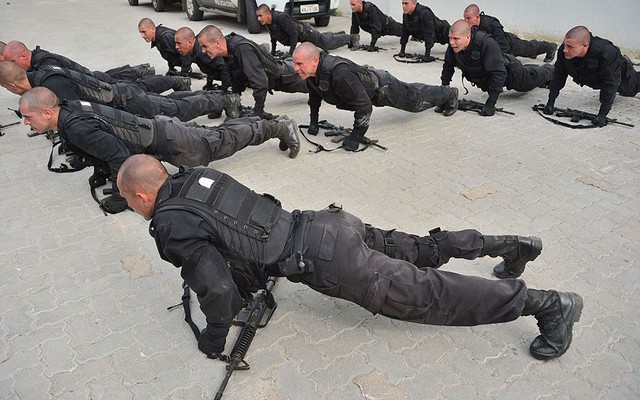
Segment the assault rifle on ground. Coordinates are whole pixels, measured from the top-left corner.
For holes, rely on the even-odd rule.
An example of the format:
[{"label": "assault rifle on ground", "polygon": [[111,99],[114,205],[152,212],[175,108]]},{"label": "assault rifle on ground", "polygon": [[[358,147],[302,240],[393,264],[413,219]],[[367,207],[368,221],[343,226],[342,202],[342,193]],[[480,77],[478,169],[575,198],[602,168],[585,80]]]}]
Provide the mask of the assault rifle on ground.
[{"label": "assault rifle on ground", "polygon": [[[568,117],[573,124],[567,123],[550,117],[544,114],[545,104],[537,104],[532,107],[533,110],[538,112],[543,118],[555,124],[576,129],[583,129],[597,127],[593,124],[586,125],[578,124],[581,120],[585,120],[594,121],[598,116],[598,115],[574,109],[568,109],[554,108],[554,115],[558,117]],[[633,127],[635,125],[618,121],[618,120],[605,117],[606,124],[616,124],[628,127]]]},{"label": "assault rifle on ground", "polygon": [[[458,110],[465,111],[475,111],[480,114],[485,104],[476,101],[465,99],[461,99],[458,103]],[[505,110],[502,108],[495,108],[495,111],[511,115],[515,115],[515,113]]]},{"label": "assault rifle on ground", "polygon": [[[328,137],[334,137],[330,140],[334,143],[341,143],[346,137],[350,136],[352,129],[341,126],[334,125],[326,120],[320,120],[318,123],[318,128],[328,130],[323,134]],[[382,145],[378,144],[378,140],[373,140],[366,137],[362,137],[357,140],[365,146],[357,151],[365,151],[369,146],[373,146],[385,151],[389,149]],[[333,149],[325,149],[322,145],[312,141],[306,136],[303,130],[309,128],[309,125],[299,125],[300,132],[307,141],[317,147],[315,153],[322,151],[332,151],[342,147],[341,146]]]},{"label": "assault rifle on ground", "polygon": [[[369,47],[371,46],[364,44],[362,44],[357,47],[357,50],[369,51]],[[387,49],[382,47],[374,46],[374,50],[372,50],[376,52],[383,51],[387,51]]]},{"label": "assault rifle on ground", "polygon": [[2,131],[2,129],[12,126],[20,124],[20,121],[16,121],[18,122],[14,122],[7,124],[0,124],[0,136],[2,136],[5,134]]},{"label": "assault rifle on ground", "polygon": [[[399,56],[398,54],[394,54],[393,56],[396,61],[404,63],[424,63],[423,59],[423,55],[418,53],[405,53],[404,56]],[[444,60],[437,57],[434,57],[434,61],[438,60],[439,61],[444,61]]]},{"label": "assault rifle on ground", "polygon": [[220,400],[234,370],[246,370],[251,369],[249,365],[244,359],[258,328],[265,327],[270,320],[277,306],[277,304],[271,292],[277,278],[269,276],[266,283],[266,288],[261,290],[255,294],[250,304],[238,313],[233,324],[242,325],[243,327],[230,355],[228,357],[220,356],[220,359],[227,361],[226,370],[226,374],[215,396],[215,400]]}]

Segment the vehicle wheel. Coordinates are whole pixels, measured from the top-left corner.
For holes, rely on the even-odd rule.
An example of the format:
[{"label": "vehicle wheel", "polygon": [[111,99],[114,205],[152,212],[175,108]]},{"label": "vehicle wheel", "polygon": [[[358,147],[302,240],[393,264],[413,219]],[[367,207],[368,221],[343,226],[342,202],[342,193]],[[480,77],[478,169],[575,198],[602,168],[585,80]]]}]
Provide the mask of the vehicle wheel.
[{"label": "vehicle wheel", "polygon": [[316,17],[314,18],[315,24],[318,27],[324,27],[328,26],[330,20],[330,16],[324,16],[322,17]]},{"label": "vehicle wheel", "polygon": [[153,9],[157,12],[164,12],[166,7],[166,0],[152,0],[152,5]]},{"label": "vehicle wheel", "polygon": [[184,7],[189,20],[194,21],[198,21],[202,20],[204,13],[204,12],[200,10],[198,5],[195,0],[184,0]]},{"label": "vehicle wheel", "polygon": [[139,1],[137,0],[128,0],[130,6],[138,6]]},{"label": "vehicle wheel", "polygon": [[262,25],[259,22],[257,18],[256,9],[257,9],[256,0],[245,0],[246,20],[248,32],[253,34],[260,33],[262,29]]}]

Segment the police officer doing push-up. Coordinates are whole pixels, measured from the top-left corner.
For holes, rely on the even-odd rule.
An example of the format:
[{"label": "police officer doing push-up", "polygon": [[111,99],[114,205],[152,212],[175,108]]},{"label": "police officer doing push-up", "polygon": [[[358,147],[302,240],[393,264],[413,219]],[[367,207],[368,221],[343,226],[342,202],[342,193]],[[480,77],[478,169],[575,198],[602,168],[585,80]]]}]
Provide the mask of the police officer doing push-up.
[{"label": "police officer doing push-up", "polygon": [[[138,30],[141,36],[146,42],[151,44],[151,48],[156,48],[159,52],[162,58],[167,61],[168,67],[167,75],[179,75],[187,76],[191,71],[192,58],[190,54],[182,55],[178,52],[175,42],[175,30],[164,26],[161,24],[156,26],[153,20],[149,18],[142,18],[138,24]],[[180,66],[180,72],[175,68]]]},{"label": "police officer doing push-up", "polygon": [[611,109],[617,92],[623,96],[632,97],[640,93],[640,71],[636,71],[630,59],[622,55],[619,48],[614,45],[611,41],[594,36],[585,26],[576,26],[567,32],[558,52],[558,57],[554,66],[553,77],[549,85],[549,98],[544,110],[544,114],[553,114],[555,102],[566,82],[567,77],[571,76],[575,82],[581,86],[585,85],[594,89],[600,89],[599,99],[601,104],[596,118],[591,122],[597,126],[606,126],[606,118]]},{"label": "police officer doing push-up", "polygon": [[522,57],[535,58],[541,54],[545,54],[544,62],[551,62],[555,55],[557,49],[557,45],[551,42],[535,40],[525,40],[512,33],[504,31],[504,28],[498,19],[492,16],[487,15],[480,11],[479,7],[475,4],[471,4],[465,8],[463,16],[472,28],[489,33],[498,42],[503,53],[507,53]]},{"label": "police officer doing push-up", "polygon": [[[12,93],[20,95],[34,87],[42,86],[51,89],[61,100],[83,100],[111,106],[120,109],[145,117],[152,117],[156,115],[164,115],[178,118],[183,121],[187,121],[202,115],[210,113],[221,113],[224,109],[228,117],[234,118],[239,116],[239,96],[218,91],[208,92],[177,92],[167,96],[145,92],[135,85],[122,82],[111,84],[101,81],[91,76],[55,66],[44,66],[40,69],[32,72],[26,72],[14,63],[10,62],[0,62],[0,84]],[[165,77],[169,78],[183,78],[181,77]]]},{"label": "police officer doing push-up", "polygon": [[321,32],[312,27],[309,23],[304,23],[297,20],[287,13],[271,10],[267,4],[261,4],[256,11],[257,17],[260,24],[266,27],[270,35],[271,41],[271,54],[276,55],[276,47],[278,42],[289,47],[289,55],[292,55],[294,50],[299,42],[309,42],[325,50],[333,50],[346,45],[352,47],[355,43],[356,47],[360,36],[356,34],[351,35],[343,33]]},{"label": "police officer doing push-up", "polygon": [[417,0],[401,0],[403,15],[403,30],[400,42],[401,49],[397,56],[404,57],[407,44],[411,36],[419,40],[424,41],[425,54],[422,58],[422,62],[431,62],[436,60],[431,54],[431,50],[436,42],[442,44],[447,44],[447,35],[449,28],[449,23],[445,20],[441,20],[435,16],[431,9],[418,3]]},{"label": "police officer doing push-up", "polygon": [[514,236],[486,236],[475,230],[442,231],[421,237],[397,231],[384,231],[364,224],[360,219],[335,206],[321,211],[285,211],[273,197],[257,194],[227,175],[212,169],[190,169],[169,177],[165,168],[154,157],[139,155],[130,157],[121,167],[118,176],[121,193],[131,208],[151,222],[149,232],[153,236],[161,258],[180,268],[183,279],[196,293],[208,325],[199,337],[199,350],[213,357],[222,353],[233,318],[243,306],[243,295],[264,287],[267,276],[285,276],[289,281],[302,283],[321,293],[353,302],[373,313],[400,320],[432,325],[467,326],[510,322],[522,316],[535,316],[541,333],[530,344],[530,354],[537,359],[552,359],[563,355],[571,344],[573,324],[579,320],[583,306],[582,298],[574,293],[530,289],[519,279],[492,280],[439,270],[451,257],[469,259],[487,256],[504,258],[496,269],[510,276],[519,276],[527,262],[536,258],[543,247],[539,238]]},{"label": "police officer doing push-up", "polygon": [[253,91],[254,105],[253,112],[254,116],[262,117],[266,115],[264,110],[267,93],[272,90],[291,93],[308,93],[306,85],[295,72],[292,60],[279,61],[275,59],[268,50],[254,42],[240,35],[234,33],[224,36],[220,29],[212,25],[207,25],[198,35],[198,41],[204,51],[213,59],[219,58],[223,60],[229,68],[232,79],[232,88],[234,93],[241,93],[250,87]]},{"label": "police officer doing push-up", "polygon": [[42,86],[28,91],[21,96],[19,104],[26,125],[40,133],[50,130],[57,130],[66,149],[70,150],[83,159],[84,164],[95,166],[95,171],[89,182],[92,187],[101,186],[109,178],[113,179],[113,194],[102,201],[102,207],[106,212],[117,213],[126,210],[126,202],[118,193],[118,187],[115,179],[122,164],[131,154],[151,154],[160,159],[176,166],[186,165],[191,166],[207,165],[212,161],[225,158],[248,146],[259,145],[274,137],[281,141],[280,148],[289,149],[289,158],[295,158],[300,146],[296,122],[285,116],[270,121],[253,118],[238,118],[217,127],[206,127],[191,123],[183,123],[174,118],[159,116],[149,119],[137,117],[132,114],[109,107],[83,101],[68,101],[61,104],[53,92]]},{"label": "police officer doing push-up", "polygon": [[449,36],[450,43],[446,51],[441,80],[443,85],[449,85],[457,67],[461,69],[463,77],[489,95],[481,111],[482,116],[491,116],[495,114],[495,106],[503,87],[523,92],[529,91],[539,87],[545,87],[551,79],[553,71],[553,66],[549,64],[539,65],[522,65],[515,56],[508,54],[503,54],[497,41],[488,33],[471,29],[470,25],[464,20],[458,20],[451,26]]},{"label": "police officer doing push-up", "polygon": [[132,66],[127,65],[115,68],[105,71],[92,71],[80,64],[64,56],[42,49],[38,46],[33,50],[29,50],[23,42],[13,40],[8,43],[3,51],[4,60],[14,62],[26,70],[31,71],[39,68],[45,65],[53,65],[73,70],[84,74],[93,76],[103,81],[110,83],[114,83],[118,81],[132,81],[149,76],[155,75],[155,69],[147,64]]},{"label": "police officer doing push-up", "polygon": [[371,34],[371,40],[369,45],[367,51],[371,52],[376,51],[376,45],[377,41],[380,37],[389,35],[398,37],[402,36],[402,24],[396,21],[391,17],[385,14],[372,2],[360,0],[350,0],[350,6],[352,14],[350,34],[359,34],[361,29]]},{"label": "police officer doing push-up", "polygon": [[351,135],[343,141],[342,145],[346,150],[354,151],[358,149],[360,143],[366,143],[365,135],[369,127],[373,106],[388,106],[411,112],[420,112],[434,106],[440,106],[444,115],[449,116],[456,112],[458,103],[458,88],[428,85],[421,83],[406,83],[399,80],[386,71],[360,66],[345,58],[334,56],[320,50],[310,43],[303,43],[295,50],[293,58],[296,70],[302,79],[306,80],[309,90],[310,124],[308,132],[314,135],[318,133],[319,111],[322,100],[341,109],[354,111],[354,123]]}]

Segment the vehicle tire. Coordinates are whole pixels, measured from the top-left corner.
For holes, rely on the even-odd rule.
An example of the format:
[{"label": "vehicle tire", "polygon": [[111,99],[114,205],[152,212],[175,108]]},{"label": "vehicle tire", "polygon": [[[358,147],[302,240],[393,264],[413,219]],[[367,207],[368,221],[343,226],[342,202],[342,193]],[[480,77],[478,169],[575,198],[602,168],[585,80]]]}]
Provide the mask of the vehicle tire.
[{"label": "vehicle tire", "polygon": [[259,22],[257,18],[256,9],[257,9],[256,0],[245,0],[246,20],[248,32],[253,34],[260,33],[262,29],[262,25]]},{"label": "vehicle tire", "polygon": [[164,12],[166,7],[166,0],[152,0],[152,5],[153,9],[157,12]]},{"label": "vehicle tire", "polygon": [[195,0],[184,0],[184,7],[189,20],[194,21],[198,21],[202,20],[204,13],[204,12],[200,10],[198,5]]},{"label": "vehicle tire", "polygon": [[330,17],[328,14],[327,16],[319,17],[315,17],[314,20],[316,26],[319,27],[327,27],[330,21]]},{"label": "vehicle tire", "polygon": [[128,0],[130,6],[138,6],[139,1],[137,0]]}]

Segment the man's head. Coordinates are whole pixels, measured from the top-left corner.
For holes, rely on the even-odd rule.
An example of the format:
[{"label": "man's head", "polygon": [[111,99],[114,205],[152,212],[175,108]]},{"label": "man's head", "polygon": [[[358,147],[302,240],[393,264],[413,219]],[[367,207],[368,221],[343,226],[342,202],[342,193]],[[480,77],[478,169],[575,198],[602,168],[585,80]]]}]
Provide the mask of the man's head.
[{"label": "man's head", "polygon": [[0,86],[17,95],[21,95],[31,88],[31,85],[27,77],[27,73],[24,69],[15,63],[10,61],[0,62]]},{"label": "man's head", "polygon": [[4,61],[10,61],[14,62],[22,68],[28,71],[31,69],[31,50],[28,49],[25,44],[19,41],[9,41],[6,45],[3,51],[3,55]]},{"label": "man's head", "polygon": [[565,59],[579,58],[583,58],[587,53],[590,45],[591,33],[585,26],[576,26],[567,32],[564,38],[564,47],[563,51]]},{"label": "man's head", "polygon": [[417,0],[401,0],[401,3],[403,14],[411,15],[415,9],[417,5]]},{"label": "man's head", "polygon": [[311,77],[315,77],[319,62],[320,51],[316,46],[309,42],[304,42],[296,48],[293,54],[294,69],[303,80]]},{"label": "man's head", "polygon": [[6,48],[6,43],[1,41],[0,42],[0,62],[4,61],[3,53],[5,46]]},{"label": "man's head", "polygon": [[219,56],[227,57],[228,53],[226,40],[221,30],[213,25],[208,25],[202,29],[198,35],[198,41],[202,48],[203,52],[213,59]]},{"label": "man's head", "polygon": [[262,4],[256,9],[257,18],[261,25],[271,25],[272,23],[272,16],[271,11],[268,5],[264,4]]},{"label": "man's head", "polygon": [[43,87],[36,87],[25,92],[21,97],[19,101],[19,109],[24,120],[24,124],[31,127],[32,130],[40,133],[44,133],[48,131],[57,129],[57,125],[59,112],[59,101],[56,95],[50,89]]},{"label": "man's head", "polygon": [[361,0],[350,0],[350,6],[351,10],[353,13],[357,13],[362,12],[363,8],[363,1]]},{"label": "man's head", "polygon": [[120,195],[126,199],[129,206],[136,212],[143,216],[146,220],[150,220],[153,214],[158,191],[168,178],[168,173],[162,164],[155,158],[149,155],[139,154],[130,157],[123,163],[118,173],[117,179]]},{"label": "man's head", "polygon": [[464,20],[457,20],[451,27],[449,31],[449,44],[453,51],[456,53],[466,50],[469,46],[471,39],[471,28],[469,24]]},{"label": "man's head", "polygon": [[475,4],[471,4],[465,8],[463,16],[464,16],[464,20],[472,27],[478,26],[480,23],[480,11],[479,7]]},{"label": "man's head", "polygon": [[195,35],[193,31],[188,27],[182,27],[177,30],[174,37],[176,49],[181,56],[184,56],[192,53],[195,43]]},{"label": "man's head", "polygon": [[141,36],[147,43],[154,42],[156,39],[156,27],[154,22],[149,18],[143,18],[138,25],[138,30]]}]

